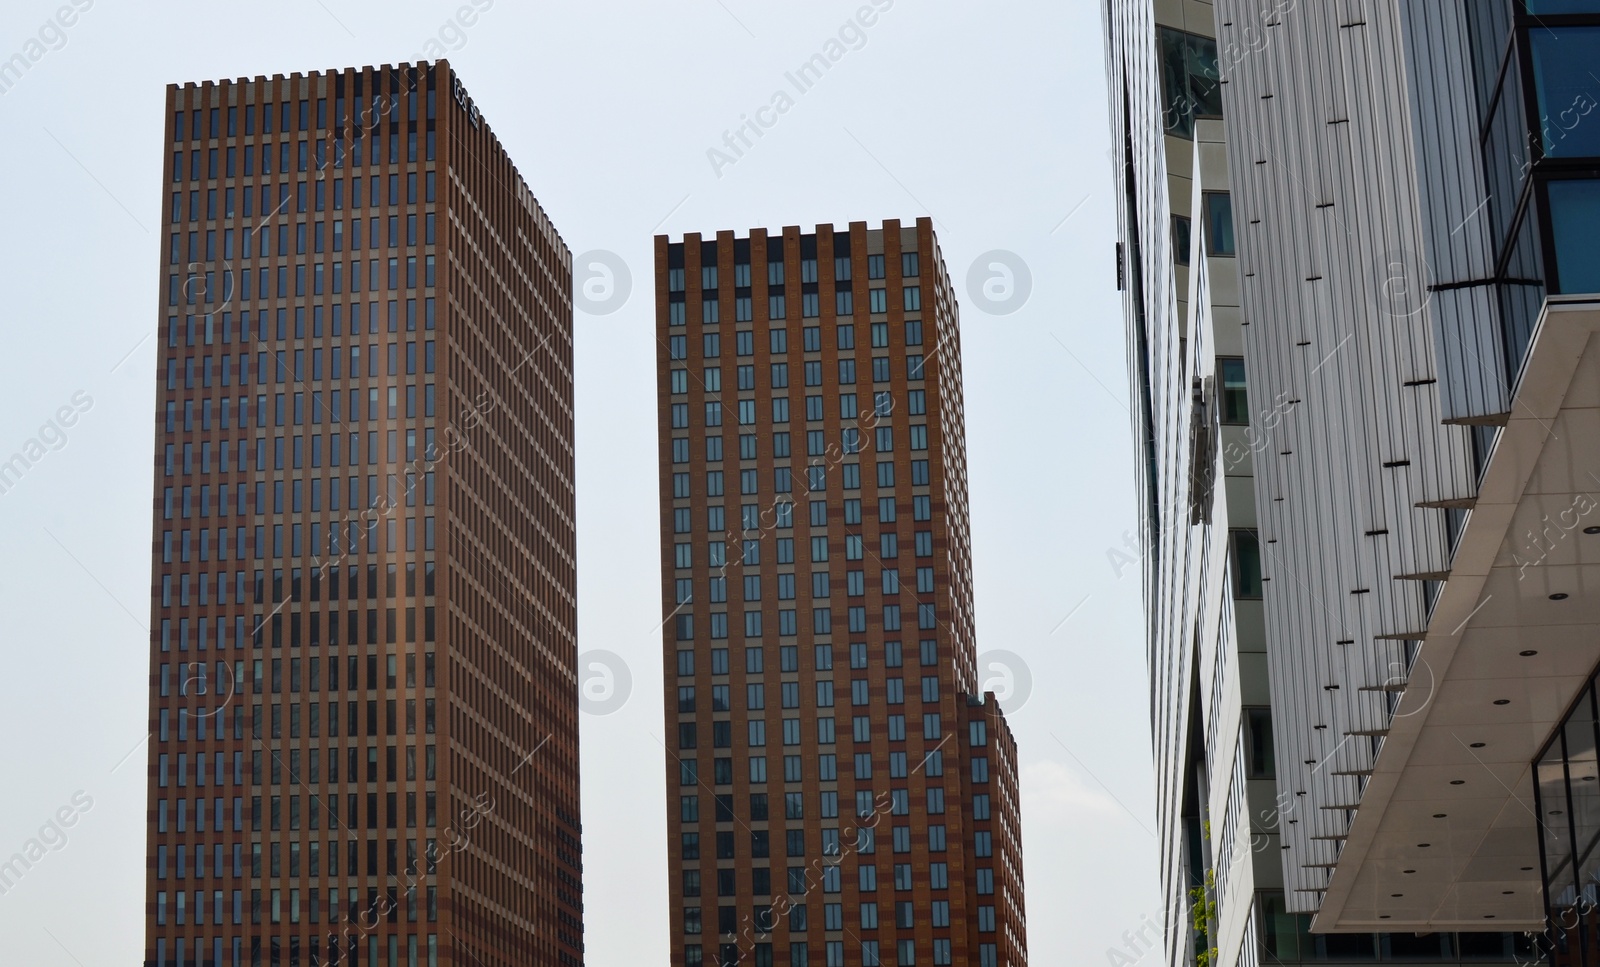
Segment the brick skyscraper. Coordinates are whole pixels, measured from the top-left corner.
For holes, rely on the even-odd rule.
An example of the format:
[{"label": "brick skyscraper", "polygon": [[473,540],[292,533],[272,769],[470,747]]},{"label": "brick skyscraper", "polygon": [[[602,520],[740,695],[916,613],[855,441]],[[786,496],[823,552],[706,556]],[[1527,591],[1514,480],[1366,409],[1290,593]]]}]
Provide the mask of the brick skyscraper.
[{"label": "brick skyscraper", "polygon": [[172,86],[168,89],[155,477],[146,965],[581,965],[582,939],[576,650],[570,253],[446,63]]},{"label": "brick skyscraper", "polygon": [[835,965],[948,964],[1017,967],[1026,963],[1015,742],[993,695],[977,693],[957,309],[930,221],[799,231],[656,240],[666,718],[673,964]]}]

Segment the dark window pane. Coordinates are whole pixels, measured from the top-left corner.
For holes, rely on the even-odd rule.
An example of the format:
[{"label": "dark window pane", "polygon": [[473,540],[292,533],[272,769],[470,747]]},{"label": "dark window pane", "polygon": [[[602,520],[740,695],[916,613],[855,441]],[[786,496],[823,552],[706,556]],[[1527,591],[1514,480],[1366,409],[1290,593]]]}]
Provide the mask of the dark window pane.
[{"label": "dark window pane", "polygon": [[1262,594],[1262,579],[1259,546],[1256,532],[1249,530],[1235,530],[1233,534],[1233,563],[1235,596],[1241,598],[1260,598]]},{"label": "dark window pane", "polygon": [[[1560,179],[1547,182],[1550,229],[1556,256],[1556,273],[1559,291],[1563,293],[1600,293],[1600,235],[1593,227],[1600,223],[1600,180],[1580,179]],[[1600,133],[1600,122],[1593,126]],[[1600,144],[1596,144],[1596,153],[1600,153]]]},{"label": "dark window pane", "polygon": [[1527,0],[1528,13],[1537,14],[1598,13],[1600,13],[1600,0]]},{"label": "dark window pane", "polygon": [[1231,194],[1224,192],[1205,192],[1204,197],[1205,206],[1207,253],[1213,256],[1233,257],[1236,253],[1234,236]]},{"label": "dark window pane", "polygon": [[1218,365],[1221,382],[1221,422],[1226,424],[1245,425],[1249,424],[1248,398],[1244,359],[1236,357],[1218,357]]},{"label": "dark window pane", "polygon": [[1274,749],[1271,710],[1263,707],[1245,708],[1248,747],[1247,777],[1251,779],[1275,779]]},{"label": "dark window pane", "polygon": [[1179,137],[1192,138],[1195,117],[1222,117],[1222,110],[1216,42],[1211,39],[1166,28],[1160,28],[1164,115],[1167,132]]},{"label": "dark window pane", "polygon": [[1261,894],[1262,936],[1264,952],[1273,960],[1285,963],[1294,963],[1315,956],[1309,931],[1310,916],[1287,912],[1284,897],[1281,892],[1265,892]]}]

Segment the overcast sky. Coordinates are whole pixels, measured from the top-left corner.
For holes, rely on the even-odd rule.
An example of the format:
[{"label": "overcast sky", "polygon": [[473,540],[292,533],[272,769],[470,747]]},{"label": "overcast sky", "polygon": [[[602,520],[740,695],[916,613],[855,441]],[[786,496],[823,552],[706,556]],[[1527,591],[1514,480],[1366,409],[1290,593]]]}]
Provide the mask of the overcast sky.
[{"label": "overcast sky", "polygon": [[[131,965],[141,959],[151,498],[164,90],[165,84],[410,61],[443,48],[573,252],[610,252],[631,277],[631,294],[576,315],[580,651],[612,651],[626,662],[633,692],[617,711],[583,719],[586,942],[591,967],[667,962],[667,932],[655,427],[650,259],[652,235],[932,216],[961,300],[979,649],[988,659],[1020,746],[1029,949],[1036,965],[1096,964],[1158,905],[1148,715],[1136,565],[1113,562],[1135,520],[1122,328],[1114,284],[1114,228],[1098,3],[879,0],[870,26],[843,29],[862,1],[640,0],[567,4],[479,0],[477,19],[437,0],[292,0],[224,3],[80,0],[68,27],[51,26],[62,0],[8,0],[0,9],[0,59],[34,53],[28,72],[0,97],[0,371],[0,460],[39,439],[44,454],[0,500],[0,601],[6,662],[0,689],[0,858],[17,850],[80,791],[92,802],[53,851],[0,898],[0,930],[9,963]],[[793,102],[740,158],[708,154],[783,89]],[[784,77],[836,39],[837,64],[801,94]],[[999,282],[985,312],[983,282],[1007,261],[1027,267],[1008,298]],[[61,406],[76,407],[71,426],[48,426]]]}]

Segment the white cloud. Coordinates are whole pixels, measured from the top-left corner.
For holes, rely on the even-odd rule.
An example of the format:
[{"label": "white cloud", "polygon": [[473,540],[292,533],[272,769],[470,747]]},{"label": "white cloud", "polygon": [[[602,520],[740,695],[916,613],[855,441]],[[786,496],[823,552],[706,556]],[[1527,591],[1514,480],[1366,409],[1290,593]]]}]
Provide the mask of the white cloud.
[{"label": "white cloud", "polygon": [[1022,764],[1020,780],[1024,826],[1036,828],[1038,823],[1077,821],[1118,817],[1126,821],[1132,820],[1119,804],[1094,779],[1065,764],[1051,760]]}]

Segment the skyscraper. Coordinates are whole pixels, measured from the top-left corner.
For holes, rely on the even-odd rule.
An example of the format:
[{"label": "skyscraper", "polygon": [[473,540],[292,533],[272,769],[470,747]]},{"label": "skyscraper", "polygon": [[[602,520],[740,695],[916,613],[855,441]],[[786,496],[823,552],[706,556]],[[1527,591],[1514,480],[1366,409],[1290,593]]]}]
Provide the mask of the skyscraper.
[{"label": "skyscraper", "polygon": [[[1594,778],[1593,617],[1562,603],[1578,595],[1590,555],[1578,534],[1597,505],[1583,482],[1597,430],[1586,420],[1599,259],[1578,224],[1594,210],[1600,142],[1577,125],[1600,100],[1600,84],[1584,67],[1600,48],[1600,12],[1591,4],[1377,2],[1317,5],[1243,0],[1179,4],[1107,3],[1132,380],[1140,394],[1141,498],[1170,964],[1208,953],[1211,964],[1390,959],[1454,962],[1531,956],[1539,930],[1564,964],[1589,955],[1559,928],[1593,916],[1593,816],[1583,783]],[[1240,355],[1232,387],[1222,356]]]},{"label": "skyscraper", "polygon": [[167,96],[153,552],[146,965],[178,965],[583,963],[577,719],[570,254],[452,70],[443,62],[170,86]]},{"label": "skyscraper", "polygon": [[797,229],[656,239],[666,743],[673,964],[953,964],[1018,967],[1026,962],[1015,744],[993,693],[978,695],[957,306],[928,218],[909,226]]}]

